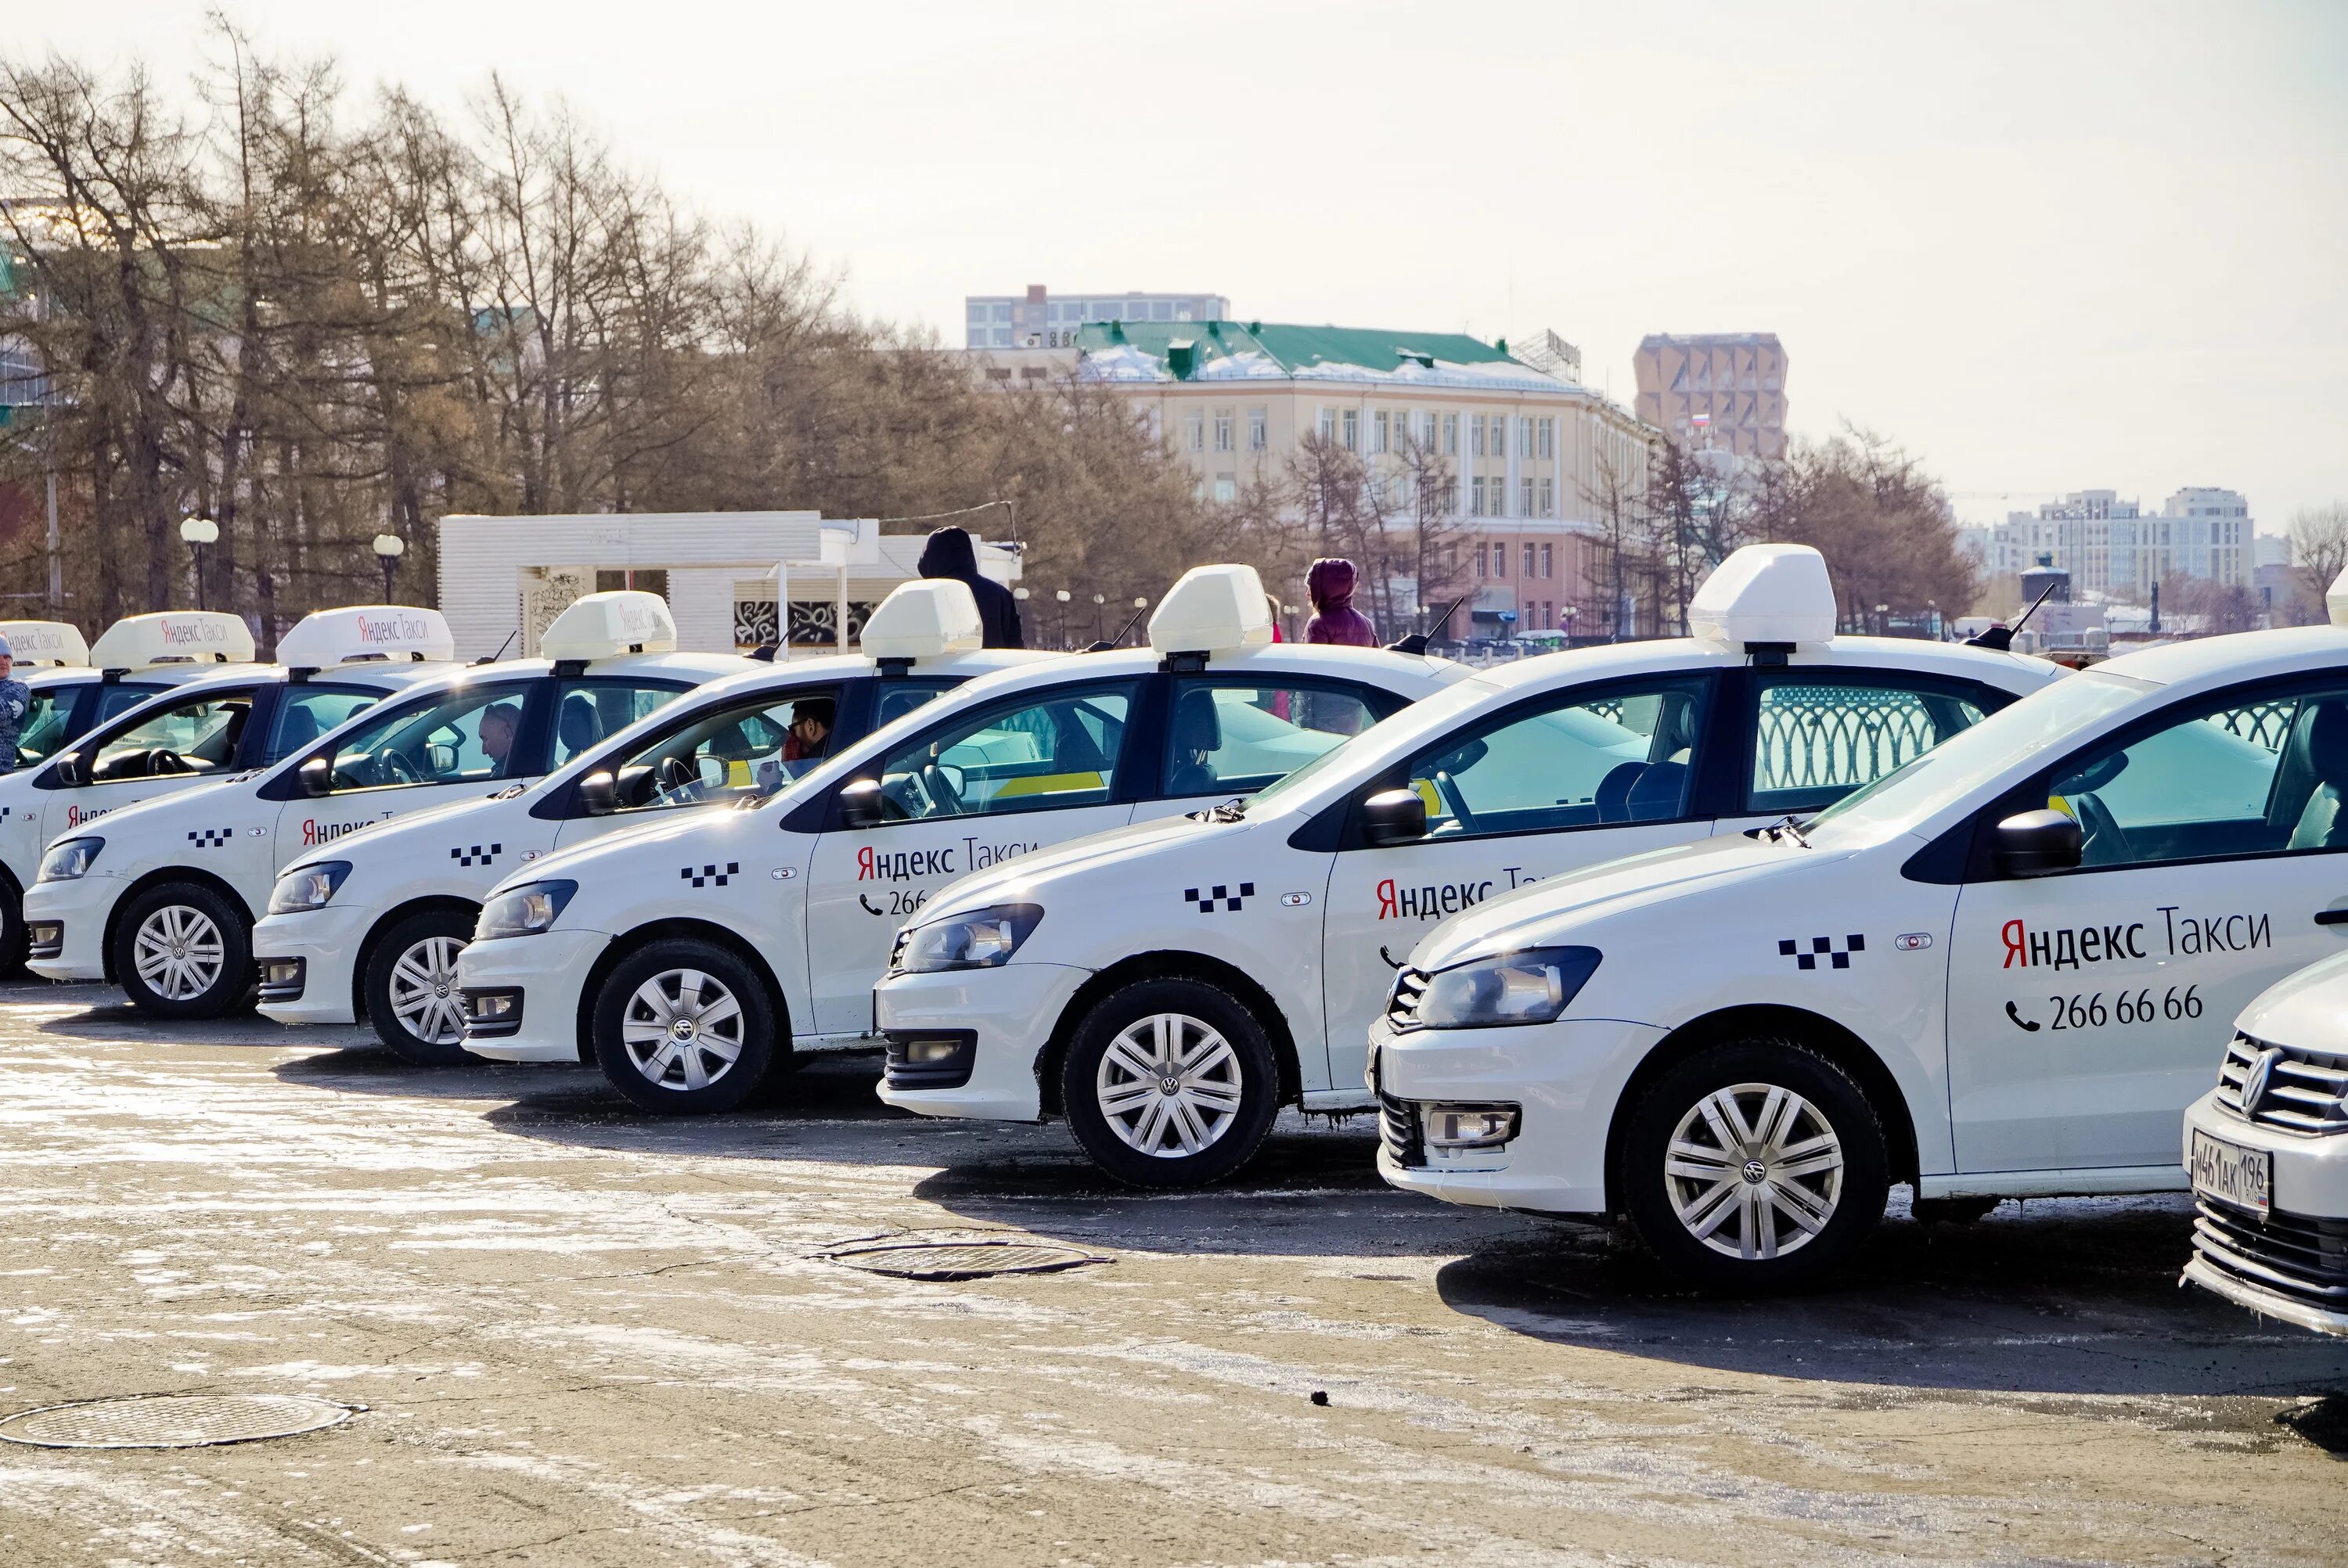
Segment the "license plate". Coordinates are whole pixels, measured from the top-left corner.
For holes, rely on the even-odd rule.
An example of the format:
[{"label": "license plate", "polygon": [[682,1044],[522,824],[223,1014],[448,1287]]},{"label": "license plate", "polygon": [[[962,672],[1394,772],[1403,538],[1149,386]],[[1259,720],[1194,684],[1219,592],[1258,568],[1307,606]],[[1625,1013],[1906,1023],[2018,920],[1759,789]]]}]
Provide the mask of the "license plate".
[{"label": "license plate", "polygon": [[2270,1212],[2271,1155],[2269,1152],[2245,1148],[2219,1140],[2196,1128],[2192,1139],[2191,1184],[2195,1193],[2264,1215]]}]

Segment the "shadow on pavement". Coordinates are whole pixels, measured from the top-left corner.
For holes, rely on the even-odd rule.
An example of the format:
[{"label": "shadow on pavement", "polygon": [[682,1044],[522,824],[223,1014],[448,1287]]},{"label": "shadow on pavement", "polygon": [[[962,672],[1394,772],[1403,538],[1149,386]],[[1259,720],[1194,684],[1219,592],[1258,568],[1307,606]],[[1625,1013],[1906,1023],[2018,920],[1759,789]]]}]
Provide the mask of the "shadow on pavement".
[{"label": "shadow on pavement", "polygon": [[2283,1395],[2348,1391],[2348,1343],[2261,1321],[2201,1291],[2178,1288],[2178,1275],[2189,1248],[2190,1206],[2182,1197],[2011,1202],[1976,1225],[1922,1226],[1900,1206],[1847,1270],[1810,1295],[1756,1300],[1710,1298],[1682,1291],[1639,1251],[1596,1229],[1564,1225],[1447,1264],[1437,1276],[1437,1293],[1454,1309],[1534,1337],[1717,1370],[1925,1389],[2095,1395]]}]

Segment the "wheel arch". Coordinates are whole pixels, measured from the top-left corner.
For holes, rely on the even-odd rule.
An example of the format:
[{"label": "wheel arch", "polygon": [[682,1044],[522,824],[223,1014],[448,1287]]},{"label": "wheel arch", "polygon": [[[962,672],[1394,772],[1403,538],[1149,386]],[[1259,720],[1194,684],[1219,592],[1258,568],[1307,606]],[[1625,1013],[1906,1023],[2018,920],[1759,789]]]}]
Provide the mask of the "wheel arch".
[{"label": "wheel arch", "polygon": [[1260,983],[1230,961],[1187,949],[1161,949],[1131,955],[1091,976],[1064,1007],[1035,1063],[1041,1109],[1046,1115],[1063,1112],[1058,1086],[1061,1066],[1076,1030],[1095,1005],[1124,986],[1145,979],[1190,979],[1220,986],[1234,994],[1267,1029],[1280,1072],[1279,1105],[1296,1104],[1302,1098],[1302,1074],[1296,1042],[1285,1014]]},{"label": "wheel arch", "polygon": [[1756,1004],[1723,1009],[1690,1020],[1667,1034],[1639,1061],[1618,1097],[1608,1130],[1604,1165],[1609,1212],[1622,1212],[1622,1148],[1632,1113],[1649,1086],[1675,1067],[1708,1047],[1742,1037],[1766,1033],[1794,1039],[1818,1051],[1851,1076],[1874,1110],[1884,1134],[1890,1175],[1894,1184],[1915,1181],[1921,1164],[1914,1115],[1905,1094],[1882,1058],[1847,1025],[1810,1010],[1781,1005]]},{"label": "wheel arch", "polygon": [[651,942],[673,938],[702,939],[725,948],[743,959],[764,984],[778,1026],[778,1058],[791,1050],[794,1032],[788,999],[771,965],[756,945],[727,927],[692,917],[674,917],[647,923],[613,938],[602,949],[582,982],[574,1023],[574,1038],[582,1062],[593,1061],[592,1015],[595,1000],[605,979],[616,967]]},{"label": "wheel arch", "polygon": [[211,871],[191,866],[175,866],[153,869],[132,880],[114,900],[108,915],[101,940],[101,954],[106,980],[119,983],[115,957],[118,938],[129,907],[141,896],[157,886],[176,884],[198,885],[224,897],[242,917],[248,946],[256,919],[248,903],[233,886]]},{"label": "wheel arch", "polygon": [[375,921],[363,938],[355,956],[351,979],[354,1018],[367,1022],[369,1016],[366,999],[367,977],[374,958],[386,935],[398,923],[422,913],[444,911],[477,919],[481,904],[453,895],[431,895],[412,898],[387,910]]}]

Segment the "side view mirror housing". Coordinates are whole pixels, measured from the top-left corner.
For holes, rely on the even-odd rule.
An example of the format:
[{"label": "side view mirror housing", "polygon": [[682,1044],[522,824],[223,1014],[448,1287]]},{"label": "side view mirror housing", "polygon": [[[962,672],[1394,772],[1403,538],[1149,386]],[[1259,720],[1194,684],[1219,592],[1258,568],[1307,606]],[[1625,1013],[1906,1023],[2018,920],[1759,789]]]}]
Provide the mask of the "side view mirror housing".
[{"label": "side view mirror housing", "polygon": [[79,751],[69,751],[59,756],[54,764],[54,776],[57,784],[63,787],[82,787],[89,783],[89,768],[88,761]]},{"label": "side view mirror housing", "polygon": [[2038,876],[2080,866],[2085,839],[2078,823],[2066,814],[2049,808],[2021,813],[2000,821],[1993,831],[1993,857],[1996,869],[2004,876],[2019,877]]},{"label": "side view mirror housing", "polygon": [[837,796],[841,824],[847,829],[859,830],[876,826],[884,820],[884,798],[881,786],[876,780],[860,779],[842,785]]},{"label": "side view mirror housing", "polygon": [[1390,846],[1419,840],[1426,835],[1426,811],[1424,800],[1414,789],[1403,788],[1380,792],[1368,797],[1362,804],[1365,835],[1373,846]]},{"label": "side view mirror housing", "polygon": [[609,771],[595,771],[580,778],[576,789],[576,801],[582,815],[592,817],[611,815],[618,809],[617,785],[613,775]]},{"label": "side view mirror housing", "polygon": [[299,785],[304,794],[312,797],[322,797],[331,794],[333,768],[331,758],[322,755],[306,759],[298,769]]}]

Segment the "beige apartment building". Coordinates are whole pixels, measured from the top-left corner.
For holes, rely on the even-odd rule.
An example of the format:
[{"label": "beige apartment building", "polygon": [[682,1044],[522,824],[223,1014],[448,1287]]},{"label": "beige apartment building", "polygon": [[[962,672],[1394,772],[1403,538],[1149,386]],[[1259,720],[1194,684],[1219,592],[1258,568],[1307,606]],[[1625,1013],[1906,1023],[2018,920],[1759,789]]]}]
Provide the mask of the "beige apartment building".
[{"label": "beige apartment building", "polygon": [[1634,356],[1638,417],[1687,445],[1729,451],[1744,456],[1782,456],[1787,445],[1787,354],[1775,333],[1726,333],[1723,334],[1652,334],[1643,340]]},{"label": "beige apartment building", "polygon": [[[1468,335],[1226,321],[1098,323],[1082,328],[1076,374],[1123,395],[1197,475],[1202,496],[1229,502],[1252,481],[1274,478],[1311,432],[1367,458],[1400,518],[1409,516],[1406,450],[1432,451],[1448,470],[1447,581],[1471,598],[1437,634],[1455,637],[1603,628],[1602,597],[1592,584],[1592,520],[1611,475],[1634,485],[1644,471],[1653,433],[1619,405],[1561,374]],[[1396,584],[1399,602],[1414,603],[1417,584]],[[1570,364],[1568,349],[1541,356],[1552,364]]]}]

